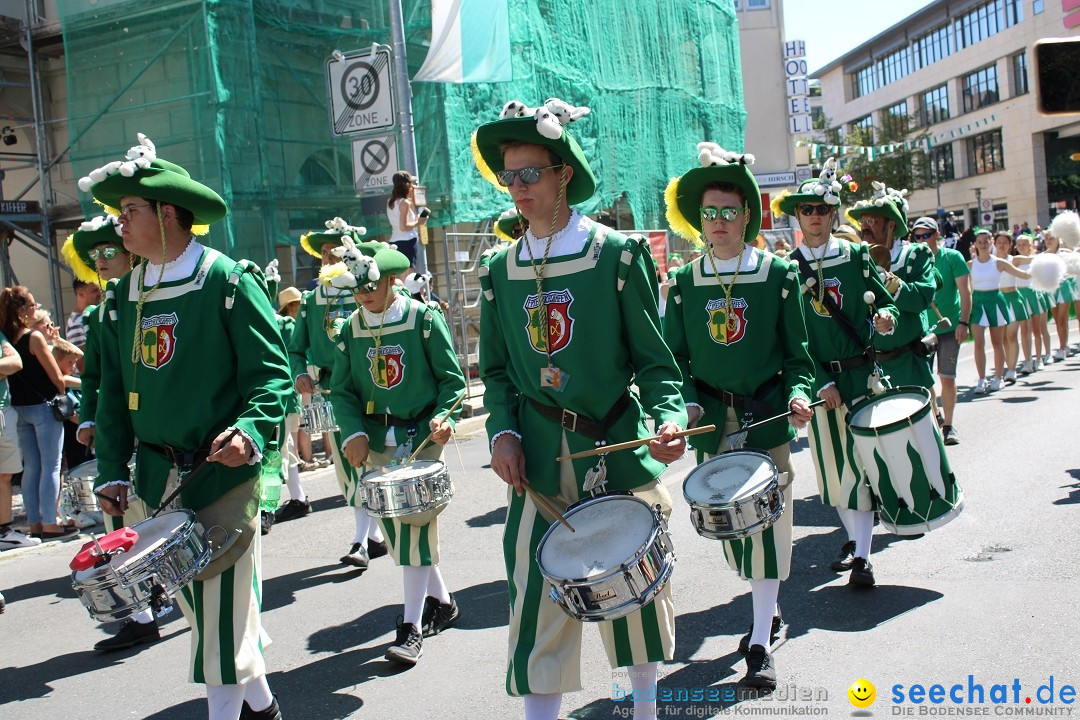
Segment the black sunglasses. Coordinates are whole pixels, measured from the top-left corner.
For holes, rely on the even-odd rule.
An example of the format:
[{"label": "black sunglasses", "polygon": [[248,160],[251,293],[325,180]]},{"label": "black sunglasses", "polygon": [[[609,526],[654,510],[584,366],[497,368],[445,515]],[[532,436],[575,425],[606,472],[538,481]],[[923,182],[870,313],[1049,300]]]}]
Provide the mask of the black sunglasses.
[{"label": "black sunglasses", "polygon": [[818,205],[800,205],[798,208],[799,213],[805,217],[809,217],[816,214],[823,217],[829,215],[833,209],[831,206],[824,204]]},{"label": "black sunglasses", "polygon": [[913,239],[920,241],[928,239],[933,236],[934,232],[933,231],[929,231],[925,233],[913,233],[912,235]]},{"label": "black sunglasses", "polygon": [[506,169],[495,172],[496,177],[500,185],[504,187],[509,187],[513,184],[515,177],[520,178],[523,184],[528,185],[535,183],[539,180],[541,171],[545,169],[551,169],[563,167],[563,164],[539,167],[535,166],[526,167],[514,170],[508,170]]}]

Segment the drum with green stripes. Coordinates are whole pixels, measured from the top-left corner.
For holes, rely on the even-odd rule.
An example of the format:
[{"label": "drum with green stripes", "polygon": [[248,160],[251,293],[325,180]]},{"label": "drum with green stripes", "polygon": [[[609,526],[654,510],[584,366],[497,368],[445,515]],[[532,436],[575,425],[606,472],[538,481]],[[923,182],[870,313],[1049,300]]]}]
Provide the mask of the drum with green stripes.
[{"label": "drum with green stripes", "polygon": [[928,532],[946,524],[959,515],[964,505],[964,496],[950,467],[941,435],[933,416],[930,391],[922,387],[902,386],[865,400],[852,407],[847,419],[855,446],[879,503],[881,525],[897,535],[914,535]]}]

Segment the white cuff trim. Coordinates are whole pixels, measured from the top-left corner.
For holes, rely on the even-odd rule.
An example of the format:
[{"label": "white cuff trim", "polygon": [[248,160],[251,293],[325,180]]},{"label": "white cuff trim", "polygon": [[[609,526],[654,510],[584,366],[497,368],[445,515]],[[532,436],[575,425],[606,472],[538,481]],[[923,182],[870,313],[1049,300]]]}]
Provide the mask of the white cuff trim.
[{"label": "white cuff trim", "polygon": [[83,429],[95,427],[95,421],[87,421],[82,423],[78,426],[77,431],[82,431]]},{"label": "white cuff trim", "polygon": [[343,451],[345,446],[347,446],[350,441],[355,438],[360,437],[368,438],[370,436],[365,432],[361,431],[351,435],[344,439],[341,445],[341,450]]},{"label": "white cuff trim", "polygon": [[516,432],[517,431],[507,429],[500,431],[493,436],[490,442],[490,446],[489,450],[493,450],[494,444],[501,436],[506,434],[510,434],[517,438],[519,442],[522,441],[522,437],[520,433]]},{"label": "white cuff trim", "polygon": [[[255,465],[261,462],[263,456],[261,451],[251,437],[251,436],[241,429],[237,429],[240,435],[248,442],[253,451],[253,456],[247,460],[247,465]],[[230,427],[229,430],[236,429],[235,427]]]},{"label": "white cuff trim", "polygon": [[99,489],[98,490],[112,486],[118,486],[116,485],[125,486],[130,488],[134,487],[130,481],[118,480],[114,480],[100,485],[95,489]]},{"label": "white cuff trim", "polygon": [[831,381],[817,391],[817,396],[819,399],[822,397],[822,393],[829,388],[834,386],[837,384],[833,381]]}]

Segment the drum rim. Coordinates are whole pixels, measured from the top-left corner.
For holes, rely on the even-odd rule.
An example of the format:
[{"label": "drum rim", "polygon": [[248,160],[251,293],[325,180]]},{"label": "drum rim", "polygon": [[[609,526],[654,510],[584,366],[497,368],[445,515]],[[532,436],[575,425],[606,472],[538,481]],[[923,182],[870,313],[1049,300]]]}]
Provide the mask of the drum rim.
[{"label": "drum rim", "polygon": [[727,456],[742,455],[754,455],[763,458],[772,469],[772,477],[764,484],[766,489],[771,482],[779,485],[779,469],[767,452],[751,449],[733,449],[717,455],[699,464],[687,474],[682,483],[682,491],[684,499],[691,507],[717,509],[735,506],[736,503],[724,503],[716,505],[701,505],[688,495],[687,486],[691,478],[699,468]]},{"label": "drum rim", "polygon": [[[886,434],[892,430],[909,425],[922,420],[929,414],[931,395],[929,390],[921,386],[907,385],[887,389],[883,394],[865,398],[853,406],[847,413],[845,417],[845,422],[854,434],[862,436],[873,436]],[[874,427],[869,427],[855,424],[854,419],[857,413],[861,411],[874,402],[886,399],[891,395],[899,395],[902,394],[916,394],[921,396],[924,401],[922,407],[914,413],[904,418]]]},{"label": "drum rim", "polygon": [[620,561],[619,565],[602,574],[584,578],[565,578],[553,575],[546,571],[540,555],[550,536],[563,526],[557,521],[553,522],[544,534],[536,549],[535,560],[542,576],[554,587],[566,584],[578,585],[585,584],[595,584],[607,580],[617,573],[622,572],[624,567],[639,562],[655,543],[658,536],[666,531],[664,520],[648,503],[638,497],[621,493],[613,493],[592,497],[566,512],[563,517],[569,521],[576,514],[586,508],[605,501],[612,501],[619,499],[635,501],[646,508],[656,523],[648,535],[647,539],[636,549],[630,558]]},{"label": "drum rim", "polygon": [[[93,458],[68,469],[68,471],[62,476],[66,479],[88,480],[92,481],[100,475],[97,471],[97,459]],[[95,471],[93,475],[79,476],[73,474],[81,468],[90,464],[94,464]]]},{"label": "drum rim", "polygon": [[[438,465],[441,469],[432,467],[426,473],[409,478],[405,478],[396,481],[392,484],[407,484],[426,479],[433,476],[436,477],[444,473],[449,475],[445,463],[435,460],[416,460],[408,466],[398,466],[401,467],[410,467],[424,463],[428,463]],[[382,473],[377,477],[384,477],[390,473],[384,472],[385,467],[375,468],[364,473],[360,478],[362,482],[366,483],[376,484],[376,480],[369,481],[367,478],[378,473]]]},{"label": "drum rim", "polygon": [[113,567],[121,583],[128,587],[143,578],[128,582],[128,577],[135,577],[147,565],[152,565],[191,535],[199,535],[206,544],[205,538],[197,532],[201,527],[197,522],[193,512],[186,509],[180,509],[145,519],[130,526],[134,529],[140,524],[172,514],[182,514],[186,516],[183,523],[178,527],[175,535],[168,537],[164,543],[137,557],[133,556],[130,552],[122,554],[112,559],[129,558],[133,561],[130,571],[126,570],[123,564],[119,567],[114,566],[110,560],[109,565]]},{"label": "drum rim", "polygon": [[705,534],[695,521],[695,517],[699,516],[703,510],[730,510],[733,506],[720,508],[716,507],[706,508],[691,506],[691,524],[699,536],[713,540],[741,540],[754,535],[759,535],[777,522],[785,510],[787,498],[782,487],[777,480],[775,490],[779,497],[779,511],[772,516],[743,530],[733,531],[729,534],[720,535],[714,531],[706,531],[711,534]]}]

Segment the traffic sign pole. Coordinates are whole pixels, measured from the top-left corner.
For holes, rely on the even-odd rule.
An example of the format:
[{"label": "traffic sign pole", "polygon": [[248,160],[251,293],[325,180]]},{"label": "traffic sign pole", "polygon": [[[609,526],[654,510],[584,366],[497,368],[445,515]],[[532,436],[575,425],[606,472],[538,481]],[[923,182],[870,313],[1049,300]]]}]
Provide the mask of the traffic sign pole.
[{"label": "traffic sign pole", "polygon": [[[411,93],[411,88],[408,73],[401,0],[388,0],[392,37],[394,71],[393,75],[399,100],[397,107],[400,127],[401,161],[408,172],[418,177],[418,165],[415,140]],[[417,244],[416,270],[421,273],[427,272],[426,246],[419,242]]]}]

